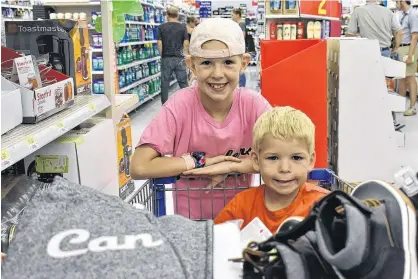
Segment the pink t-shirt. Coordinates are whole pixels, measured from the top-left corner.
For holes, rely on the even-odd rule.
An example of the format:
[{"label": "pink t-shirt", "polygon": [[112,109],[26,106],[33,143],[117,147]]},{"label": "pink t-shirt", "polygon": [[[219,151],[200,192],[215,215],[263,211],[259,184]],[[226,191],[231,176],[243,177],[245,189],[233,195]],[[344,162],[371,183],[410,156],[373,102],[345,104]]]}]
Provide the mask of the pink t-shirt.
[{"label": "pink t-shirt", "polygon": [[[197,86],[183,89],[172,95],[164,105],[159,113],[146,128],[137,146],[148,144],[163,156],[169,155],[179,157],[186,153],[195,152],[205,152],[207,157],[213,157],[221,155],[229,155],[242,158],[249,156],[251,151],[253,126],[260,115],[271,108],[270,104],[258,93],[245,88],[237,88],[234,93],[234,100],[230,111],[222,123],[217,122],[206,112],[200,100]],[[232,189],[236,186],[241,188],[250,186],[252,180],[250,175],[230,176],[224,186],[228,190],[206,192],[201,190],[183,191],[173,191],[174,213],[193,219],[213,219],[219,212],[233,197],[240,190]],[[182,178],[176,181],[175,189],[205,188],[211,181],[207,178],[196,179]]]}]

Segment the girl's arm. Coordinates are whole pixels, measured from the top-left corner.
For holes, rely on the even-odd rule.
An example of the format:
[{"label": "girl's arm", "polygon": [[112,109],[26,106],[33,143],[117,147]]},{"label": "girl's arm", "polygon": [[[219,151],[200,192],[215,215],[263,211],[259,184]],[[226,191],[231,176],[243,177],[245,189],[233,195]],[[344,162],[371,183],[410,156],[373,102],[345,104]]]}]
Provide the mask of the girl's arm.
[{"label": "girl's arm", "polygon": [[[184,159],[180,157],[161,157],[160,154],[148,145],[142,145],[144,146],[137,147],[133,155],[130,169],[132,178],[137,180],[141,179],[145,179],[167,177],[177,176],[188,170]],[[226,163],[240,163],[241,159],[230,156],[221,155],[216,157],[206,158],[206,166],[214,166]],[[229,173],[226,169],[224,173]]]},{"label": "girl's arm", "polygon": [[149,146],[145,145],[136,148],[132,158],[130,170],[132,178],[137,180],[141,179],[145,179],[167,177],[176,176],[187,170],[186,164],[183,158],[169,157],[161,157],[159,153]]},{"label": "girl's arm", "polygon": [[239,162],[233,162],[229,161],[221,162],[217,164],[208,166],[208,165],[203,168],[195,169],[183,172],[184,175],[205,175],[212,176],[230,173],[258,173],[254,169],[250,157],[248,157],[243,159]]}]

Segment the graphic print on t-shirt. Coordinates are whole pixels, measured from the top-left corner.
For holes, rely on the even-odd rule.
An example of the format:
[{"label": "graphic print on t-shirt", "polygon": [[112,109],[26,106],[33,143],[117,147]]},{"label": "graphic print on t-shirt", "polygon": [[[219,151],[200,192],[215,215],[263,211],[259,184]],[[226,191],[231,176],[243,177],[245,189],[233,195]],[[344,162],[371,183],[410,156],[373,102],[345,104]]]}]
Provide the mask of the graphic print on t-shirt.
[{"label": "graphic print on t-shirt", "polygon": [[238,158],[241,156],[249,156],[252,149],[251,147],[247,148],[243,147],[245,148],[240,148],[238,152],[235,152],[234,149],[230,149],[224,154],[227,156],[232,156]]}]

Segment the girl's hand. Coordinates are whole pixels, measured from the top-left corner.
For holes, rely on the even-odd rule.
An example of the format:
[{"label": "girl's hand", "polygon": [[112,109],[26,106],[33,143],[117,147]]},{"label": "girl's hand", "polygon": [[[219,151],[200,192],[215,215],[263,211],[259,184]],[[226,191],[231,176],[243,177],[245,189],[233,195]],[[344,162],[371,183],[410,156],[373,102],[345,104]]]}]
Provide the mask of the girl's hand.
[{"label": "girl's hand", "polygon": [[241,159],[232,156],[228,156],[222,155],[220,156],[218,156],[210,158],[206,158],[206,162],[205,167],[206,167],[217,164],[223,162],[229,161],[230,162],[237,162],[237,163],[241,162]]},{"label": "girl's hand", "polygon": [[[230,160],[232,161],[220,161],[222,162],[211,164],[213,165],[206,166],[202,168],[193,169],[188,171],[183,172],[183,175],[204,176],[213,176],[223,174],[227,174],[233,172],[236,166],[241,161],[235,161]],[[212,159],[219,158],[217,157],[216,157]],[[228,156],[223,156],[226,157],[230,157]]]}]

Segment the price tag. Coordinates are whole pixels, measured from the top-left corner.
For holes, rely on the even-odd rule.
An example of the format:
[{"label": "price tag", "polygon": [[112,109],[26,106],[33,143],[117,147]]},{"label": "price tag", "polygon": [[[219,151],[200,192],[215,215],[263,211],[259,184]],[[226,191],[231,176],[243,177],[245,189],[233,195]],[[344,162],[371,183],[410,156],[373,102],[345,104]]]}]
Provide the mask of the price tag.
[{"label": "price tag", "polygon": [[65,125],[63,121],[58,121],[60,122],[57,122],[56,126],[60,132],[65,132],[66,130]]},{"label": "price tag", "polygon": [[24,141],[25,141],[25,142],[29,147],[29,149],[33,151],[34,150],[38,149],[38,146],[36,138],[33,136],[27,136]]},{"label": "price tag", "polygon": [[89,110],[95,113],[96,111],[96,105],[94,103],[90,103],[89,106]]},{"label": "price tag", "polygon": [[2,169],[6,168],[11,165],[10,155],[7,149],[2,149],[1,152],[1,161]]}]

